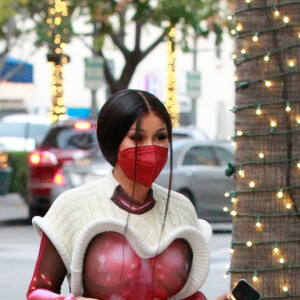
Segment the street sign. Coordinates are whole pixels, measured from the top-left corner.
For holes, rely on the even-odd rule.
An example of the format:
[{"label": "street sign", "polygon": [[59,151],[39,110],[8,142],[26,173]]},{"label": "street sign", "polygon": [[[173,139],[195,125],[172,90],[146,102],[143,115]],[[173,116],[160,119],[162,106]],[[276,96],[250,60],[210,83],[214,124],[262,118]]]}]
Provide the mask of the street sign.
[{"label": "street sign", "polygon": [[200,96],[201,92],[201,73],[196,71],[189,71],[191,72],[186,72],[186,95],[192,98],[196,98]]},{"label": "street sign", "polygon": [[104,82],[104,73],[103,68],[104,70],[103,59],[100,57],[90,57],[84,59],[85,65],[85,87],[90,89],[93,90],[97,90]]}]

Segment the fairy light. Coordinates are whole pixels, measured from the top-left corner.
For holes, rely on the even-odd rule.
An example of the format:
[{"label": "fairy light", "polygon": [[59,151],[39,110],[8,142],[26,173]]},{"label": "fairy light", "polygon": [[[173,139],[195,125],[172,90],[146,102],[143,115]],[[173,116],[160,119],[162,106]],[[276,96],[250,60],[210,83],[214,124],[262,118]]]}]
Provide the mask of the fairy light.
[{"label": "fairy light", "polygon": [[228,15],[230,16],[227,16],[227,20],[230,21],[233,19],[232,15]]},{"label": "fairy light", "polygon": [[282,265],[285,261],[284,258],[281,257],[279,260],[279,261]]},{"label": "fairy light", "polygon": [[259,218],[257,218],[256,224],[255,224],[257,228],[261,228],[262,225]]},{"label": "fairy light", "polygon": [[283,192],[281,189],[277,194],[278,199],[279,198],[283,198]]},{"label": "fairy light", "polygon": [[250,241],[247,241],[246,245],[249,247],[250,247],[254,244]]},{"label": "fairy light", "polygon": [[266,87],[271,87],[272,86],[272,82],[269,80],[265,80],[264,82]]},{"label": "fairy light", "polygon": [[239,130],[238,132],[237,130],[237,136],[242,136],[243,134],[243,132]]},{"label": "fairy light", "polygon": [[245,173],[243,169],[240,169],[238,172],[238,173],[242,179],[243,178],[245,177]]},{"label": "fairy light", "polygon": [[286,208],[289,209],[291,209],[292,206],[289,202],[287,205],[286,203]]},{"label": "fairy light", "polygon": [[276,11],[275,9],[274,14],[277,18],[280,14],[281,13],[277,10]]},{"label": "fairy light", "polygon": [[292,111],[291,110],[290,103],[288,102],[287,101],[285,110],[288,112]]},{"label": "fairy light", "polygon": [[258,34],[255,34],[252,38],[253,42],[258,42],[259,38],[258,39]]},{"label": "fairy light", "polygon": [[227,191],[224,195],[225,197],[229,197],[230,195],[229,191],[228,193]]},{"label": "fairy light", "polygon": [[265,55],[264,57],[264,61],[267,62],[270,60],[270,56],[269,55]]},{"label": "fairy light", "polygon": [[229,210],[228,207],[223,207],[223,211],[226,212],[230,211]]},{"label": "fairy light", "polygon": [[242,50],[241,48],[241,54],[245,55],[247,51],[245,51],[247,50],[243,48]]},{"label": "fairy light", "polygon": [[233,210],[232,212],[231,210],[231,214],[233,217],[237,215],[237,212]]},{"label": "fairy light", "polygon": [[260,106],[259,104],[256,110],[256,115],[261,115],[262,113],[262,111]]},{"label": "fairy light", "polygon": [[241,23],[239,23],[238,25],[237,23],[236,29],[238,32],[242,31],[243,27]]},{"label": "fairy light", "polygon": [[254,181],[250,181],[249,183],[249,187],[252,188],[256,187],[255,186],[255,182]]},{"label": "fairy light", "polygon": [[230,254],[232,254],[233,255],[235,250],[232,248],[229,250]]},{"label": "fairy light", "polygon": [[277,254],[279,253],[279,249],[278,246],[275,246],[273,250],[274,253]]},{"label": "fairy light", "polygon": [[228,274],[227,273],[223,275],[223,278],[226,279],[228,278]]},{"label": "fairy light", "polygon": [[235,59],[237,58],[236,54],[232,54],[232,59],[236,60]]},{"label": "fairy light", "polygon": [[238,198],[233,197],[232,199],[231,197],[231,202],[234,203],[236,203],[237,199]]},{"label": "fairy light", "polygon": [[260,159],[263,159],[265,157],[263,153],[262,152],[258,154],[260,155],[258,155]]},{"label": "fairy light", "polygon": [[298,161],[297,164],[297,168],[300,168],[300,161]]},{"label": "fairy light", "polygon": [[289,17],[286,16],[283,18],[283,22],[287,24],[288,22],[289,24],[290,19],[289,21]]},{"label": "fairy light", "polygon": [[235,35],[236,34],[236,30],[232,29],[231,32],[232,35]]},{"label": "fairy light", "polygon": [[300,117],[297,117],[296,120],[297,124],[300,125]]},{"label": "fairy light", "polygon": [[285,292],[288,292],[288,287],[287,286],[283,286],[282,290]]},{"label": "fairy light", "polygon": [[295,61],[293,60],[290,60],[288,61],[288,65],[292,70],[295,66]]},{"label": "fairy light", "polygon": [[258,276],[257,272],[254,272],[252,279],[255,283],[256,282],[258,281]]},{"label": "fairy light", "polygon": [[271,120],[270,123],[271,128],[274,130],[277,126],[277,122],[275,120]]},{"label": "fairy light", "polygon": [[251,0],[245,0],[245,3],[250,4],[251,2]]}]

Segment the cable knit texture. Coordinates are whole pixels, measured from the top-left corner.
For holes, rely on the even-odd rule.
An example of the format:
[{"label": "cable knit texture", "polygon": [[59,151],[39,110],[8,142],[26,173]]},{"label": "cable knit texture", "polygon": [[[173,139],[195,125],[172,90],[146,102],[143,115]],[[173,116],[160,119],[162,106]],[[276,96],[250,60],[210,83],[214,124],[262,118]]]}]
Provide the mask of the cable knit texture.
[{"label": "cable knit texture", "polygon": [[[183,288],[173,299],[182,299],[195,293],[202,285],[207,275],[209,268],[209,259],[208,240],[211,235],[211,227],[204,221],[199,222],[194,208],[188,199],[178,193],[172,192],[164,229],[161,236],[164,215],[168,190],[155,184],[152,185],[153,193],[156,204],[151,210],[140,215],[130,214],[120,208],[110,199],[118,183],[111,174],[104,178],[84,185],[66,192],[57,198],[44,218],[34,217],[33,223],[37,230],[45,232],[60,254],[67,268],[71,282],[71,291],[73,295],[78,296],[83,294],[82,281],[82,267],[85,251],[92,238],[101,232],[114,231],[125,235],[133,248],[140,257],[147,258],[152,257],[166,249],[171,242],[178,238],[183,238],[187,240],[193,251],[193,260],[189,278]],[[129,223],[125,232],[126,222]]]}]

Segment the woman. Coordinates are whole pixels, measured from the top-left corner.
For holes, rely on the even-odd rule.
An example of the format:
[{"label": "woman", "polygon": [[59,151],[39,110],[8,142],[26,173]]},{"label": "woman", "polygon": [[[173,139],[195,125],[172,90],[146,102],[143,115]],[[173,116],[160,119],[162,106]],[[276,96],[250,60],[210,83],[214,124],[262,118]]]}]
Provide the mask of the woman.
[{"label": "woman", "polygon": [[[63,193],[54,203],[44,218],[35,217],[32,222],[42,236],[40,250],[33,277],[27,295],[28,300],[47,299],[73,300],[78,299],[186,299],[195,300],[206,299],[199,290],[207,275],[209,267],[209,256],[208,243],[211,236],[211,228],[204,220],[198,221],[195,210],[187,198],[170,190],[171,184],[171,173],[169,189],[163,188],[153,183],[167,161],[169,151],[172,166],[172,145],[171,120],[163,104],[154,96],[146,92],[133,90],[124,90],[113,95],[102,108],[98,117],[97,134],[99,145],[104,156],[113,167],[113,172],[104,178]],[[68,277],[71,295],[66,297],[59,295],[64,276]]]}]

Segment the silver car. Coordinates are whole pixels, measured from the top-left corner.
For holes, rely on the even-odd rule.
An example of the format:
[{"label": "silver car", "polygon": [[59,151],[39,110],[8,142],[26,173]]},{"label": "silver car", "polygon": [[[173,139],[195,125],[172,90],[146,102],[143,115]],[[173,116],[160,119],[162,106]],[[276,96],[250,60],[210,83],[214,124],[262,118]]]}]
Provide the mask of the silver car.
[{"label": "silver car", "polygon": [[[230,145],[193,139],[186,139],[173,140],[173,167],[172,190],[182,193],[189,198],[195,207],[199,218],[203,218],[211,222],[231,222],[231,216],[223,211],[224,206],[230,208],[230,201],[224,196],[225,192],[229,191],[233,189],[233,179],[225,176],[225,170],[229,162],[233,162],[234,158],[234,150]],[[52,190],[52,201],[62,192],[66,190],[100,178],[110,172],[112,168],[105,160],[100,152],[96,151],[89,156],[74,162],[69,162],[65,163],[62,169],[58,171],[59,179],[56,184],[54,176],[55,187]],[[157,179],[156,183],[168,188],[170,170],[168,162]]]},{"label": "silver car", "polygon": [[[210,222],[232,222],[230,214],[224,212],[223,208],[226,207],[230,210],[231,206],[230,200],[224,196],[225,193],[232,190],[234,186],[233,179],[226,176],[225,171],[229,163],[234,161],[234,150],[231,145],[212,142],[206,142],[193,139],[182,139],[174,142],[173,149],[173,168],[172,189],[183,194],[189,198],[195,207],[199,218],[202,218]],[[155,182],[167,188],[169,180],[169,164],[168,162]]]}]

